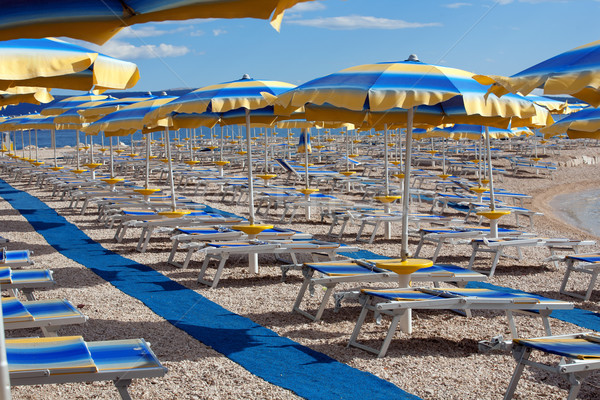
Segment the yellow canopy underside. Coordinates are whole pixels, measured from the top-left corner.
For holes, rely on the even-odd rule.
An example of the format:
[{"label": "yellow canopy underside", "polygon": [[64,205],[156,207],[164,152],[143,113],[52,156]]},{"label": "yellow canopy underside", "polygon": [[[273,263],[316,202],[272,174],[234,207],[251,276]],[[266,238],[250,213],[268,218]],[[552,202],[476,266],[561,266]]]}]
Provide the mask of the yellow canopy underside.
[{"label": "yellow canopy underside", "polygon": [[199,2],[197,4],[138,15],[119,15],[109,20],[95,20],[91,17],[74,21],[64,20],[57,22],[41,22],[22,25],[17,21],[14,26],[9,26],[0,30],[0,40],[5,40],[21,38],[39,38],[51,36],[63,36],[75,38],[98,44],[103,44],[120,31],[123,27],[140,23],[173,20],[180,20],[214,18],[242,18],[246,17],[264,19],[271,17],[271,24],[275,29],[279,30],[285,10],[299,3],[313,0],[230,0],[226,1]]}]

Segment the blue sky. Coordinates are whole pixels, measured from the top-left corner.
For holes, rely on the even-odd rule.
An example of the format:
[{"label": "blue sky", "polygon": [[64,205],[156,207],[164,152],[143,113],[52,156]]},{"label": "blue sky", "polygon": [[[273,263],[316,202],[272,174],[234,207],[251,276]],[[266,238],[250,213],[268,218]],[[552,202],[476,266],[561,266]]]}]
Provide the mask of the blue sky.
[{"label": "blue sky", "polygon": [[[416,53],[422,61],[464,69],[477,73],[511,75],[561,52],[600,39],[597,18],[600,13],[600,0],[481,0],[477,1],[393,0],[324,0],[301,4],[287,11],[279,34],[266,21],[249,19],[231,20],[197,20],[144,24],[125,29],[99,49],[104,53],[138,63],[142,78],[133,90],[153,90],[203,86],[238,79],[246,72],[254,78],[277,80],[298,84],[355,65],[384,61],[405,60],[410,53]],[[84,42],[77,42],[88,47],[95,47]]]}]

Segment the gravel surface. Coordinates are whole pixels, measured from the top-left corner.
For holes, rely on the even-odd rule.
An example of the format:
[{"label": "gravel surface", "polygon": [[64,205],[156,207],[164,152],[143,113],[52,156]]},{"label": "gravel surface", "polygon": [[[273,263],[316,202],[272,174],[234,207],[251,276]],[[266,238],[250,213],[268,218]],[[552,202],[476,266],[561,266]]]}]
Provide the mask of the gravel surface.
[{"label": "gravel surface", "polygon": [[[281,282],[281,273],[274,258],[262,257],[259,275],[248,274],[246,259],[232,259],[225,270],[218,288],[210,289],[196,283],[201,259],[198,255],[187,270],[174,268],[166,263],[171,244],[168,234],[159,235],[152,239],[147,253],[135,252],[139,230],[131,230],[121,244],[113,242],[114,229],[108,229],[97,222],[96,210],[91,207],[85,215],[67,207],[69,203],[52,196],[47,187],[43,189],[3,176],[10,184],[39,198],[108,249],[130,259],[147,265],[226,308],[299,343],[326,354],[355,368],[370,372],[424,399],[501,399],[510,379],[515,363],[511,355],[503,353],[478,353],[477,342],[498,335],[510,336],[506,319],[502,314],[476,311],[471,319],[448,312],[413,312],[413,335],[397,332],[386,356],[380,359],[359,349],[346,347],[360,309],[358,305],[349,304],[336,313],[328,307],[321,322],[314,323],[290,311],[302,279],[300,272],[292,270],[286,282]],[[1,234],[11,240],[7,249],[33,249],[36,266],[52,268],[58,285],[55,289],[37,292],[38,298],[67,298],[74,304],[80,305],[90,319],[85,325],[61,328],[60,335],[82,335],[87,341],[142,337],[151,343],[154,351],[170,372],[162,379],[135,380],[130,389],[133,399],[293,399],[298,397],[291,392],[266,382],[183,332],[152,312],[140,302],[124,294],[83,266],[57,253],[6,201],[0,201]],[[597,165],[581,165],[574,167],[561,166],[550,178],[528,174],[506,177],[495,185],[506,189],[534,195],[526,206],[545,215],[536,218],[534,231],[541,236],[598,239],[565,223],[553,215],[549,202],[556,195],[600,186],[600,176]],[[545,248],[524,248],[524,260],[501,259],[491,283],[537,293],[545,296],[574,302],[577,307],[599,312],[600,289],[586,302],[560,295],[558,290],[564,271],[564,264],[556,268],[544,260],[549,254]],[[12,389],[14,399],[119,398],[111,382],[90,383],[21,387]],[[526,370],[517,390],[516,399],[560,399],[566,397],[567,382],[544,372]],[[356,243],[357,226],[348,226],[342,242],[392,257],[399,257],[400,224],[392,226],[392,240],[384,240],[380,237],[372,244]],[[247,205],[234,205],[220,202],[220,194],[212,192],[206,196],[193,196],[191,190],[183,190],[181,194],[208,205],[240,215],[247,215]],[[444,247],[438,261],[467,266],[471,251],[470,245]],[[325,239],[329,226],[314,216],[310,223],[298,218],[291,224],[284,225]],[[383,338],[388,322],[384,319],[383,325],[367,324],[360,338],[367,343],[376,344]],[[517,317],[521,335],[527,337],[544,335],[538,319]],[[600,392],[600,373],[586,379],[579,397],[585,399],[597,399]],[[582,148],[563,151],[560,156],[546,157],[562,163],[585,155],[595,156],[598,147]],[[581,332],[583,328],[553,319],[551,325],[554,334]],[[40,334],[35,331],[7,331],[9,337]],[[279,214],[273,213],[261,221],[278,225]],[[490,260],[482,257],[476,264],[477,268],[489,268]],[[573,282],[579,288],[587,287],[587,279],[577,277]],[[427,211],[431,205],[414,203],[413,211]],[[420,256],[427,257],[433,255],[433,246],[426,246]],[[506,217],[503,226],[514,227],[514,217]],[[335,193],[340,197],[359,202],[359,197]],[[411,251],[415,249],[418,240],[414,236],[410,242]],[[495,160],[495,166],[506,167],[506,160]],[[318,305],[318,299],[310,299],[305,306]],[[450,208],[448,215],[460,215]],[[584,251],[598,251],[595,246]],[[42,156],[51,157],[47,150]]]}]

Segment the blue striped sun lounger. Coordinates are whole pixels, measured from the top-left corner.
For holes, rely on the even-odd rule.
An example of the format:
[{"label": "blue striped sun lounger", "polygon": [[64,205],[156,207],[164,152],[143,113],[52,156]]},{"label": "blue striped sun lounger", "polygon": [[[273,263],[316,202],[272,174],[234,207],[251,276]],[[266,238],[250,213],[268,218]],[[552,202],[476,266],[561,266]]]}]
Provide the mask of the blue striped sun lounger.
[{"label": "blue striped sun lounger", "polygon": [[5,329],[17,329],[40,328],[45,336],[55,336],[58,329],[63,325],[81,324],[87,321],[87,317],[66,300],[56,299],[51,300],[21,301],[14,297],[2,298],[2,308]]},{"label": "blue striped sun lounger", "polygon": [[[297,259],[297,254],[305,254],[312,255],[313,260],[317,254],[326,257],[330,260],[333,260],[338,252],[345,251],[353,251],[357,249],[346,246],[343,247],[338,243],[315,240],[254,240],[219,242],[212,242],[208,243],[198,251],[204,253],[205,257],[199,274],[198,281],[213,288],[217,286],[225,265],[230,256],[234,254],[245,254],[249,257],[260,254],[272,254],[276,256],[287,255],[291,258],[291,266],[300,266]],[[207,270],[212,259],[219,261],[212,281],[205,278]],[[285,264],[290,264],[289,261]]]},{"label": "blue striped sun lounger", "polygon": [[[513,357],[518,362],[504,397],[505,400],[512,399],[525,366],[533,367],[565,377],[570,385],[567,399],[573,399],[577,398],[584,380],[591,374],[600,369],[600,336],[595,332],[543,337],[528,339],[514,339],[512,349]],[[552,360],[547,357],[542,361],[529,359],[534,350],[557,356]]]},{"label": "blue striped sun lounger", "polygon": [[[512,313],[517,313],[532,316],[541,317],[546,335],[551,335],[548,317],[553,310],[564,310],[574,308],[572,303],[556,300],[533,294],[525,293],[512,293],[488,289],[446,288],[400,288],[398,289],[363,289],[361,294],[363,307],[350,339],[349,345],[374,353],[381,357],[385,355],[399,323],[404,320],[403,328],[408,334],[412,333],[412,327],[410,322],[411,310],[417,309],[442,310],[461,310],[466,311],[469,317],[472,310],[496,310],[505,312],[513,338],[518,338],[518,334]],[[375,348],[359,343],[357,339],[369,311],[390,316],[392,319],[384,341],[380,348]]]},{"label": "blue striped sun lounger", "polygon": [[11,386],[53,384],[76,382],[105,381],[113,381],[123,400],[131,399],[128,391],[128,387],[133,379],[159,377],[164,376],[167,371],[153,353],[148,343],[141,339],[114,340],[110,341],[86,342],[79,336],[69,336],[65,337],[12,339],[6,339],[7,356]]},{"label": "blue striped sun lounger", "polygon": [[[585,300],[589,300],[591,296],[600,271],[600,254],[582,254],[568,255],[564,258],[567,266],[560,288],[560,293]],[[567,285],[570,277],[573,272],[578,273],[582,273],[590,275],[590,281],[584,295],[574,292],[571,290],[567,290]]]},{"label": "blue striped sun lounger", "polygon": [[30,258],[31,252],[28,250],[7,250],[6,248],[2,248],[2,251],[0,255],[0,267],[6,266],[7,267],[18,267],[30,265],[34,263]]},{"label": "blue striped sun lounger", "polygon": [[[168,259],[168,263],[180,268],[187,268],[193,253],[200,248],[204,247],[203,243],[216,240],[234,240],[248,237],[240,231],[225,227],[219,227],[217,228],[177,228],[175,231],[176,235],[172,236],[173,245]],[[257,235],[257,240],[295,239],[294,240],[306,239],[307,240],[312,239],[312,235],[290,229],[285,228],[273,227],[275,228],[267,229]],[[184,260],[181,264],[175,261],[176,254],[181,243],[185,244],[186,255]]]},{"label": "blue striped sun lounger", "polygon": [[18,290],[22,291],[28,300],[35,300],[35,296],[33,294],[33,289],[42,289],[49,288],[55,285],[51,270],[43,269],[31,269],[13,270],[9,267],[0,267],[0,282],[2,289],[7,289],[13,297],[17,297]]},{"label": "blue striped sun lounger", "polygon": [[[302,272],[304,279],[291,312],[296,312],[314,321],[320,320],[335,287],[341,283],[357,283],[363,285],[368,283],[385,282],[398,282],[399,276],[391,271],[377,267],[376,263],[382,260],[344,260],[324,262],[304,263]],[[453,282],[463,286],[470,281],[483,281],[487,279],[485,275],[450,264],[436,264],[431,267],[420,269],[411,275],[411,280],[421,282],[432,282],[436,285],[440,282]],[[305,300],[307,288],[311,298],[315,293],[315,285],[321,285],[326,291],[314,315],[300,307]],[[343,300],[355,299],[359,298],[360,290],[348,290],[334,294],[336,310]]]}]

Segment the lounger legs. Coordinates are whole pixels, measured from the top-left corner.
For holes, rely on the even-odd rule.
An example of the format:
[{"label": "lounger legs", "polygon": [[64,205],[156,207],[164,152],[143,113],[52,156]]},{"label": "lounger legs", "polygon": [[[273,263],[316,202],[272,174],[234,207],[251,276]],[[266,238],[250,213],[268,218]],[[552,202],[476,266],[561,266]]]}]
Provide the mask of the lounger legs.
[{"label": "lounger legs", "polygon": [[[582,299],[586,301],[590,299],[593,290],[600,270],[596,265],[592,265],[594,268],[587,269],[583,267],[579,268],[575,266],[573,260],[568,260],[567,264],[567,268],[561,284],[559,292],[563,294]],[[579,294],[567,291],[566,288],[571,272],[578,272],[585,273],[591,275],[590,282],[584,296],[579,295]]]},{"label": "lounger legs", "polygon": [[517,360],[517,365],[514,372],[504,397],[504,400],[509,400],[513,398],[515,391],[525,366],[525,364],[528,360],[531,354],[531,348],[521,347],[514,350],[514,355]]},{"label": "lounger legs", "polygon": [[128,388],[131,383],[131,379],[121,379],[113,381],[115,386],[117,389],[122,399],[123,400],[131,400],[131,396],[128,392]]}]

